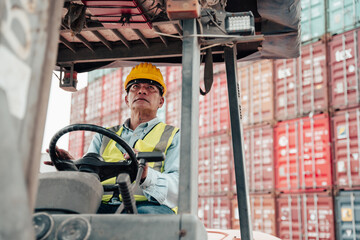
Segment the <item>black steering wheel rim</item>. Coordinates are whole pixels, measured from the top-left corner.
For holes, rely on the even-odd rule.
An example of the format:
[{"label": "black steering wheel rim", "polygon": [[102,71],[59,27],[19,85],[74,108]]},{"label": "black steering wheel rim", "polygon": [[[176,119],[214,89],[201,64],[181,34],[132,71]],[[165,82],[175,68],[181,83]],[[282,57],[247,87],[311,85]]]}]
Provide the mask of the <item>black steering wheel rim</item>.
[{"label": "black steering wheel rim", "polygon": [[[67,133],[69,133],[75,131],[90,131],[102,134],[103,135],[108,137],[113,140],[121,146],[128,154],[130,158],[129,161],[132,162],[137,162],[137,159],[135,153],[131,147],[119,136],[115,133],[105,128],[96,125],[90,124],[74,124],[67,126],[58,131],[52,138],[49,145],[49,153],[51,161],[53,162],[55,166],[58,170],[62,170],[61,167],[66,160],[62,160],[57,157],[56,152],[56,144],[60,137]],[[76,170],[75,168],[74,171]]]}]

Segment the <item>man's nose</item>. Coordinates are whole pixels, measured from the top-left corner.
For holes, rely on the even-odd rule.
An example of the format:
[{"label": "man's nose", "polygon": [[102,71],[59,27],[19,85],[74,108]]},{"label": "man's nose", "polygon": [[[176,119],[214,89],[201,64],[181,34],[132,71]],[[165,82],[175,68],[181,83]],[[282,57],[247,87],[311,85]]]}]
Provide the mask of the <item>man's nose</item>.
[{"label": "man's nose", "polygon": [[146,92],[148,91],[146,86],[142,86],[140,85],[139,87],[138,94],[144,93],[148,93]]}]

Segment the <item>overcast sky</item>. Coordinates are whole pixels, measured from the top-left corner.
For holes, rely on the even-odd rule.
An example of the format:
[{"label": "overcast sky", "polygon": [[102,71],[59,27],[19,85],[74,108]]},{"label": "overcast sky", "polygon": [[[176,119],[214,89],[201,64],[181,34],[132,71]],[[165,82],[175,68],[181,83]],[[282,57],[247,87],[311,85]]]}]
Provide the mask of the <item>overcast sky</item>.
[{"label": "overcast sky", "polygon": [[[42,148],[42,152],[45,152],[53,135],[62,128],[69,125],[70,121],[71,99],[71,92],[63,91],[59,86],[59,81],[55,75],[53,74],[49,100],[46,121],[44,134]],[[68,149],[68,143],[69,135],[65,133],[59,140],[57,144],[58,148]],[[87,85],[87,73],[82,74],[78,74],[78,89],[80,89]],[[59,72],[55,72],[58,76],[59,76]]]},{"label": "overcast sky", "polygon": [[[41,152],[45,153],[49,145],[51,139],[55,133],[65,126],[69,125],[70,121],[71,99],[71,92],[63,91],[59,86],[59,81],[55,75],[53,74],[52,80],[49,100],[46,121],[44,133],[43,142]],[[66,134],[61,137],[57,143],[58,148],[68,149],[69,134]],[[77,88],[80,89],[87,85],[87,72],[82,74],[78,74],[78,83]],[[44,172],[44,166],[41,166],[41,171]],[[59,72],[55,72],[58,76],[59,76]]]}]

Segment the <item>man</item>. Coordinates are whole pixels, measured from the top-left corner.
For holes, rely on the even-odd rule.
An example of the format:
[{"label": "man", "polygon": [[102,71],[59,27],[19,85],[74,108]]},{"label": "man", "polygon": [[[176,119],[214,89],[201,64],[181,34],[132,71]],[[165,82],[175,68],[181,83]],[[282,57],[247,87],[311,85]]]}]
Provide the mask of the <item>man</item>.
[{"label": "man", "polygon": [[[176,212],[178,196],[179,166],[179,154],[180,136],[179,129],[161,122],[156,116],[157,110],[163,106],[166,89],[163,77],[159,69],[149,63],[141,63],[133,68],[127,77],[124,86],[127,93],[125,100],[127,105],[131,111],[131,116],[121,125],[109,128],[126,141],[129,145],[133,147],[135,152],[161,151],[165,153],[165,160],[161,163],[150,163],[145,168],[141,180],[140,188],[135,190],[135,197],[137,208],[139,214],[173,214]],[[94,152],[99,154],[108,162],[114,162],[124,160],[128,158],[126,153],[121,146],[114,141],[103,135],[96,133],[89,147],[88,152]],[[121,196],[119,197],[118,193],[105,193],[100,207],[97,213],[115,213],[121,202]],[[103,184],[115,184],[115,178],[104,180]],[[59,157],[65,153],[58,149],[58,153]]]}]

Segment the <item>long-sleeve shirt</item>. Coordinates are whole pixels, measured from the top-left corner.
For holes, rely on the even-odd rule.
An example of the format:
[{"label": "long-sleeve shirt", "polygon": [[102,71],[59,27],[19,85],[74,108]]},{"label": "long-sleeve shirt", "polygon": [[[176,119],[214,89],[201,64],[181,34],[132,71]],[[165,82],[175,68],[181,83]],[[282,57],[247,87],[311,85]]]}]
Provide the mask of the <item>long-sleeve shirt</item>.
[{"label": "long-sleeve shirt", "polygon": [[[179,158],[180,138],[180,134],[178,131],[174,136],[173,140],[166,153],[164,165],[164,171],[162,172],[157,171],[149,167],[146,179],[144,181],[140,186],[148,200],[152,203],[156,201],[161,204],[173,208],[177,206],[179,185]],[[130,119],[126,120],[123,126],[123,130],[120,136],[122,138],[132,147],[138,139],[143,139],[148,132],[152,130],[154,126],[160,122],[159,118],[155,118],[145,123],[141,123],[135,130],[129,128]],[[102,141],[103,135],[96,133],[93,138],[88,149],[88,153],[93,152],[99,154]],[[125,151],[119,144],[115,144],[121,152],[125,153]]]}]

